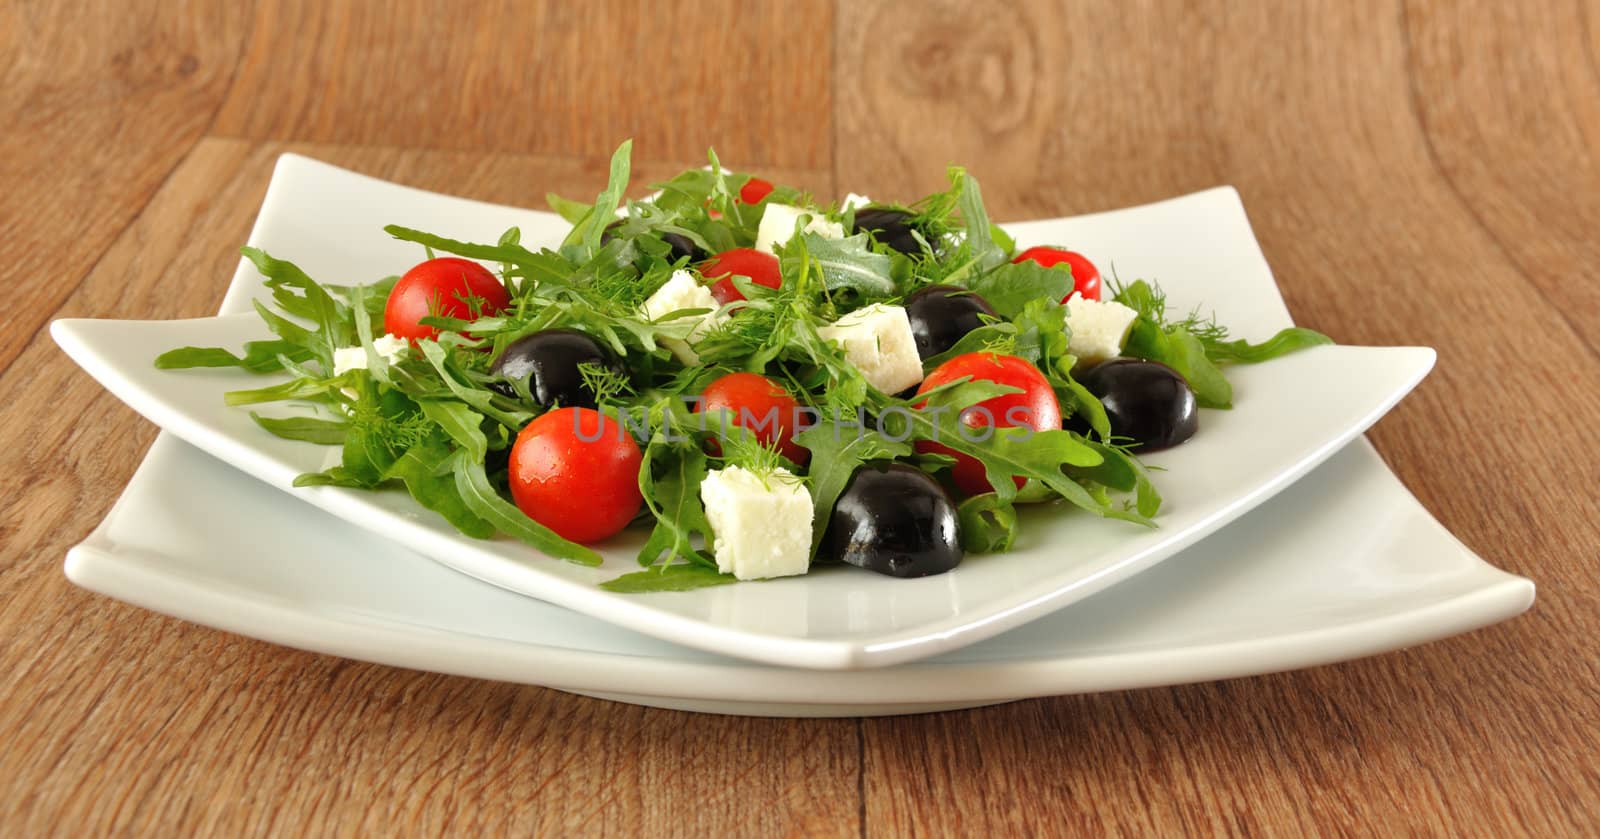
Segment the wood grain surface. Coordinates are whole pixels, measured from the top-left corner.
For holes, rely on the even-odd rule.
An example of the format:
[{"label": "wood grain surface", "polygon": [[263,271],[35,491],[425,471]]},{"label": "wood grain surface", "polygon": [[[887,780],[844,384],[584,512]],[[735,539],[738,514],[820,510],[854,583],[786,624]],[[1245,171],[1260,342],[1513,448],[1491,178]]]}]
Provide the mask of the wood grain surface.
[{"label": "wood grain surface", "polygon": [[[1600,458],[1593,436],[1600,396],[1600,4],[1467,2],[734,3],[0,2],[0,250],[12,324],[0,337],[0,835],[443,834],[890,835],[1300,833],[1595,835],[1600,829]],[[710,144],[729,160],[824,194],[911,196],[938,186],[947,162],[971,166],[1000,219],[1103,210],[1227,182],[1238,187],[1295,318],[1349,343],[1434,345],[1441,355],[1434,374],[1369,436],[1406,485],[1472,550],[1541,586],[1533,612],[1492,629],[1358,662],[1222,683],[1030,701],[974,711],[861,721],[758,720],[650,710],[522,686],[404,671],[299,652],[186,624],[78,590],[62,578],[60,560],[106,513],[156,432],[83,375],[50,342],[44,326],[58,316],[187,317],[215,310],[279,153],[289,149],[399,182],[512,204],[598,189],[609,149],[631,135],[646,174],[697,164]]]}]

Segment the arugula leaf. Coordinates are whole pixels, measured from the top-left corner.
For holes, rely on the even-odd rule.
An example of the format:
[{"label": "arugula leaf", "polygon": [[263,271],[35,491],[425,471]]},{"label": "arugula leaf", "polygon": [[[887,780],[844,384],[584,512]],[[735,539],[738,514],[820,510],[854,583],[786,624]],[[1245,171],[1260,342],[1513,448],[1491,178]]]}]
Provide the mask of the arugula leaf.
[{"label": "arugula leaf", "polygon": [[1012,548],[1019,531],[1019,522],[1014,508],[1011,503],[1001,500],[995,493],[985,493],[968,498],[958,506],[957,513],[961,531],[961,542],[964,551],[977,554],[1006,552]]},{"label": "arugula leaf", "polygon": [[570,266],[557,255],[531,252],[519,244],[505,243],[490,245],[460,241],[390,223],[383,228],[386,233],[398,240],[420,244],[429,249],[477,260],[494,262],[521,267],[526,269],[540,267],[561,272],[570,271]]},{"label": "arugula leaf", "polygon": [[1218,367],[1210,361],[1200,340],[1181,326],[1172,326],[1165,330],[1141,315],[1131,328],[1122,350],[1124,355],[1159,362],[1167,365],[1184,377],[1195,394],[1197,404],[1202,407],[1222,409],[1231,408],[1232,387]]},{"label": "arugula leaf", "polygon": [[715,567],[715,563],[693,548],[692,538],[697,534],[710,546],[713,535],[699,495],[699,488],[707,473],[707,457],[695,441],[671,442],[664,431],[657,431],[646,446],[639,476],[640,490],[655,520],[655,527],[638,556],[638,563],[648,566],[681,558],[697,564]]},{"label": "arugula leaf", "polygon": [[810,232],[802,235],[805,248],[785,248],[782,261],[784,275],[792,276],[798,272],[798,264],[809,256],[818,269],[824,286],[830,290],[845,288],[853,289],[866,296],[880,298],[891,296],[896,289],[891,273],[891,261],[889,256],[872,251],[869,237],[864,232],[842,239],[829,239]]},{"label": "arugula leaf", "polygon": [[288,341],[280,339],[245,342],[243,355],[239,356],[223,348],[211,347],[184,347],[171,350],[161,354],[153,361],[156,369],[176,369],[238,367],[254,373],[272,372],[280,369],[279,356],[285,356],[297,362],[309,361],[314,357],[310,348]]},{"label": "arugula leaf", "polygon": [[1115,507],[1066,475],[1065,466],[1091,466],[1102,462],[1102,456],[1088,442],[1065,430],[1036,431],[1017,427],[983,429],[983,440],[976,431],[962,424],[959,417],[964,408],[1017,390],[1012,387],[982,380],[970,380],[930,395],[924,408],[907,412],[913,438],[936,442],[945,447],[978,460],[985,468],[986,478],[1001,501],[1009,502],[1017,491],[1012,476],[1038,480],[1062,498],[1097,515],[1153,526],[1147,516]]},{"label": "arugula leaf", "polygon": [[678,592],[738,582],[737,578],[731,574],[724,574],[701,565],[687,564],[672,564],[626,574],[600,584],[600,588],[616,593]]},{"label": "arugula leaf", "polygon": [[292,400],[310,400],[327,394],[336,389],[341,379],[320,380],[301,378],[296,378],[279,384],[256,389],[230,391],[224,394],[224,404],[232,407],[269,402]]},{"label": "arugula leaf", "polygon": [[344,443],[350,425],[344,420],[334,420],[309,417],[292,417],[280,418],[266,417],[252,411],[250,415],[254,421],[264,429],[279,437],[322,445],[339,445]]},{"label": "arugula leaf", "polygon": [[1020,263],[1006,263],[967,282],[966,287],[986,300],[1001,317],[1011,320],[1022,314],[1028,303],[1032,301],[1058,302],[1068,296],[1074,287],[1070,270],[1057,267],[1046,267],[1031,261]]},{"label": "arugula leaf", "polygon": [[451,459],[454,453],[448,441],[440,434],[431,435],[407,449],[384,473],[384,480],[397,479],[402,481],[413,498],[425,508],[437,513],[463,534],[476,539],[489,539],[497,532],[495,526],[475,513],[462,494],[453,473]]},{"label": "arugula leaf", "polygon": [[1166,298],[1159,288],[1142,280],[1114,288],[1113,299],[1136,310],[1139,314],[1123,347],[1123,354],[1166,364],[1184,376],[1195,393],[1197,403],[1204,408],[1231,408],[1232,389],[1219,367],[1229,363],[1256,363],[1309,347],[1333,343],[1328,337],[1312,330],[1300,328],[1285,328],[1265,342],[1253,345],[1243,340],[1228,341],[1226,329],[1193,313],[1180,322],[1170,322],[1166,314]]},{"label": "arugula leaf", "polygon": [[563,538],[527,516],[518,508],[498,494],[490,483],[481,462],[473,461],[464,450],[458,450],[449,458],[456,487],[467,509],[497,529],[550,556],[586,566],[596,567],[603,563],[603,559],[591,549]]},{"label": "arugula leaf", "polygon": [[1333,343],[1331,338],[1313,330],[1297,327],[1284,328],[1264,342],[1252,344],[1243,339],[1230,341],[1216,340],[1203,340],[1207,357],[1216,364],[1239,363],[1254,364],[1274,359],[1299,350]]},{"label": "arugula leaf", "polygon": [[576,225],[563,243],[563,253],[567,255],[569,247],[576,246],[568,256],[578,262],[585,262],[599,250],[605,227],[615,219],[615,211],[622,201],[630,176],[632,140],[627,140],[622,143],[612,156],[607,186],[599,195],[586,220]]},{"label": "arugula leaf", "polygon": [[1142,516],[1153,517],[1159,511],[1162,499],[1143,466],[1132,456],[1120,448],[1093,441],[1085,441],[1103,456],[1103,463],[1086,467],[1069,467],[1065,470],[1069,476],[1082,480],[1093,481],[1112,490],[1135,494],[1135,508]]},{"label": "arugula leaf", "polygon": [[293,263],[272,257],[258,248],[242,247],[240,253],[252,262],[265,279],[264,284],[272,291],[274,300],[285,312],[317,323],[316,331],[307,330],[269,312],[259,301],[255,301],[255,308],[279,337],[312,350],[315,357],[331,371],[333,349],[351,344],[354,333],[354,324],[348,309]]},{"label": "arugula leaf", "polygon": [[984,206],[978,181],[963,169],[956,167],[951,170],[953,180],[959,180],[961,188],[958,203],[966,229],[964,247],[968,249],[979,273],[985,273],[1005,263],[1008,255],[993,239],[992,227],[986,210]]},{"label": "arugula leaf", "polygon": [[483,416],[460,402],[437,400],[420,400],[417,404],[423,415],[434,423],[474,461],[482,462],[486,456],[488,448],[487,439],[482,430]]},{"label": "arugula leaf", "polygon": [[592,205],[564,198],[553,192],[546,192],[546,200],[550,208],[570,224],[576,224],[592,211]]},{"label": "arugula leaf", "polygon": [[819,423],[795,435],[793,439],[812,453],[809,468],[809,483],[814,505],[812,552],[814,557],[819,547],[835,504],[860,466],[870,461],[906,457],[912,453],[912,445],[904,439],[894,440],[877,431],[831,420]]},{"label": "arugula leaf", "polygon": [[470,387],[457,380],[444,347],[436,341],[424,340],[417,344],[424,357],[437,373],[440,381],[456,398],[500,423],[514,429],[519,429],[532,419],[532,414],[525,411],[513,411],[502,409],[495,405],[493,395],[487,390]]}]

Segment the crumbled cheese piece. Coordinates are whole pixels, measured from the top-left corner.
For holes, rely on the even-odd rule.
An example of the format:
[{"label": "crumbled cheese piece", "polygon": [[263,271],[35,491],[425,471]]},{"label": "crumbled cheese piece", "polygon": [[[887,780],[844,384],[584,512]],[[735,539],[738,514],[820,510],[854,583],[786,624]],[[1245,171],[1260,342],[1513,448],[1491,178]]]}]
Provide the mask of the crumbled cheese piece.
[{"label": "crumbled cheese piece", "polygon": [[845,238],[842,223],[826,219],[821,212],[782,204],[768,203],[758,227],[756,249],[775,253],[777,245],[787,244],[794,234],[797,221],[803,214],[811,217],[803,231],[834,239]]},{"label": "crumbled cheese piece", "polygon": [[1067,325],[1070,330],[1069,352],[1077,357],[1079,367],[1089,367],[1116,357],[1120,354],[1123,343],[1138,315],[1136,310],[1113,300],[1102,301],[1088,300],[1075,291],[1066,301]]},{"label": "crumbled cheese piece", "polygon": [[686,339],[662,338],[661,343],[686,365],[698,364],[699,358],[691,346],[728,315],[717,312],[719,305],[709,289],[699,284],[691,272],[680,269],[674,272],[666,283],[645,301],[643,308],[646,315],[651,321],[658,321],[674,312],[689,309],[707,309],[711,311],[696,315],[683,315],[694,318],[698,321]]},{"label": "crumbled cheese piece", "polygon": [[880,304],[874,304],[846,315],[832,325],[818,328],[818,333],[822,338],[839,344],[849,362],[860,371],[868,383],[884,393],[895,394],[919,383],[923,380],[923,369],[905,308]]},{"label": "crumbled cheese piece", "polygon": [[840,205],[841,212],[853,209],[860,209],[871,205],[875,202],[867,196],[854,193],[849,193],[844,198]]},{"label": "crumbled cheese piece", "polygon": [[700,492],[707,519],[713,531],[713,550],[720,572],[734,574],[740,581],[805,574],[809,566],[813,506],[810,493],[800,479],[781,467],[764,476],[737,466],[730,466],[723,469],[710,471],[701,483]]},{"label": "crumbled cheese piece", "polygon": [[[367,369],[367,358],[365,349],[361,344],[353,347],[339,348],[334,351],[334,375],[336,376],[353,369]],[[400,354],[410,345],[406,340],[389,334],[385,334],[374,339],[373,346],[377,354],[392,364],[400,360]]]}]

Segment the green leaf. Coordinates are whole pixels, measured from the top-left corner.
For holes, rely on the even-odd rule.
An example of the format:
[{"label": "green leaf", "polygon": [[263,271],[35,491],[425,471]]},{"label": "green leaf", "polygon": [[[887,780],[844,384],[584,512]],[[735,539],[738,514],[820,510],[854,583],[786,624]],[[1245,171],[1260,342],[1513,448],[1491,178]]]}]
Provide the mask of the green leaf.
[{"label": "green leaf", "polygon": [[441,384],[458,399],[480,412],[508,427],[518,429],[532,419],[532,414],[524,411],[508,411],[495,406],[491,392],[485,389],[470,387],[458,380],[452,372],[448,356],[443,346],[432,340],[422,340],[417,344],[424,357],[437,373]]},{"label": "green leaf", "polygon": [[795,442],[811,451],[808,476],[814,505],[812,549],[813,557],[821,544],[823,535],[835,504],[860,466],[870,461],[906,457],[913,453],[909,441],[892,439],[878,431],[830,420],[816,424],[794,436]]},{"label": "green leaf", "polygon": [[1195,393],[1197,403],[1202,407],[1224,409],[1231,408],[1232,387],[1218,367],[1210,361],[1200,340],[1181,326],[1172,326],[1167,332],[1142,316],[1133,325],[1123,347],[1123,355],[1164,363],[1182,375]]},{"label": "green leaf", "polygon": [[579,564],[593,567],[601,565],[603,561],[599,554],[584,546],[567,540],[525,515],[521,510],[498,494],[490,483],[481,463],[471,460],[464,451],[458,450],[451,458],[452,468],[457,489],[467,509],[499,530],[550,556]]},{"label": "green leaf", "polygon": [[580,261],[585,261],[599,250],[605,226],[614,220],[616,210],[623,198],[629,180],[632,140],[627,140],[620,145],[612,157],[607,186],[599,195],[585,222],[575,227],[562,245],[579,245]]},{"label": "green leaf", "polygon": [[1012,504],[1001,500],[993,493],[984,493],[967,499],[960,504],[957,510],[961,533],[961,543],[964,551],[976,554],[1005,552],[1010,550],[1019,532],[1018,518]]},{"label": "green leaf", "polygon": [[424,416],[439,426],[446,435],[474,461],[481,462],[485,459],[488,448],[487,439],[482,430],[483,416],[466,405],[459,402],[438,400],[419,400],[417,404]]},{"label": "green leaf", "polygon": [[712,542],[713,534],[699,495],[700,486],[707,473],[707,456],[693,440],[679,442],[669,441],[664,431],[657,431],[646,447],[639,475],[640,490],[655,520],[655,527],[638,556],[638,563],[648,566],[680,558],[701,564],[710,562],[693,547],[693,538],[697,533],[707,546]]},{"label": "green leaf", "polygon": [[161,354],[155,359],[154,366],[159,369],[178,369],[236,367],[257,373],[273,372],[281,369],[278,356],[287,357],[297,362],[303,362],[313,358],[313,353],[305,347],[281,339],[275,340],[247,342],[244,346],[244,356],[239,356],[223,348],[209,347],[186,347],[174,349]]},{"label": "green leaf", "polygon": [[1045,267],[1031,261],[1020,263],[1006,263],[969,281],[966,287],[986,300],[1002,318],[1010,320],[1022,314],[1029,301],[1060,302],[1073,290],[1073,280],[1069,269],[1058,267]]},{"label": "green leaf", "polygon": [[616,593],[678,592],[738,582],[737,578],[730,574],[719,573],[713,568],[690,564],[672,564],[626,574],[600,584],[600,588]]},{"label": "green leaf", "polygon": [[292,262],[274,258],[257,248],[243,247],[240,252],[252,262],[265,279],[265,285],[272,290],[274,300],[285,312],[317,323],[317,330],[309,331],[297,327],[288,333],[279,330],[289,323],[274,315],[269,317],[265,308],[257,301],[254,305],[278,336],[312,350],[328,369],[332,370],[332,353],[335,348],[349,345],[353,339],[355,326],[348,309]]},{"label": "green leaf", "polygon": [[1245,340],[1222,341],[1218,340],[1204,341],[1206,356],[1216,364],[1239,363],[1254,364],[1274,359],[1296,351],[1316,346],[1333,344],[1332,339],[1321,333],[1305,328],[1292,327],[1281,330],[1263,343],[1251,344]]},{"label": "green leaf", "polygon": [[1064,499],[1095,514],[1152,526],[1147,517],[1114,507],[1065,474],[1064,466],[1092,466],[1102,461],[1101,455],[1082,439],[1065,430],[1036,431],[1018,427],[986,429],[981,433],[960,423],[961,409],[1004,394],[1016,392],[1016,388],[982,380],[971,380],[935,393],[922,409],[910,411],[911,433],[916,439],[929,440],[978,460],[985,468],[986,477],[1001,501],[1009,502],[1017,491],[1012,476],[1036,479]]},{"label": "green leaf", "polygon": [[1085,441],[1103,456],[1103,462],[1097,465],[1085,467],[1070,467],[1065,470],[1069,476],[1098,483],[1112,490],[1135,494],[1135,508],[1142,516],[1153,517],[1159,511],[1162,499],[1143,466],[1132,456],[1120,448],[1092,441]]},{"label": "green leaf", "polygon": [[546,265],[553,259],[560,261],[558,257],[547,256],[532,252],[518,244],[486,244],[465,242],[392,224],[384,227],[384,231],[396,239],[416,243],[433,250],[482,261],[494,262],[526,268]]},{"label": "green leaf", "polygon": [[977,180],[963,170],[958,170],[961,187],[958,203],[966,228],[965,244],[980,274],[1006,263],[1007,254],[993,239],[992,227],[982,199],[980,187]]},{"label": "green leaf", "polygon": [[546,192],[546,200],[550,208],[570,224],[576,224],[592,211],[592,205],[564,198],[553,192]]},{"label": "green leaf", "polygon": [[[887,297],[895,292],[895,284],[891,276],[891,261],[888,256],[871,250],[869,237],[863,233],[841,239],[831,239],[807,232],[803,237],[805,244],[804,253],[809,255],[819,269],[824,286],[830,290],[845,288],[853,289],[869,297]],[[796,273],[789,264],[795,259],[786,252],[786,276]]]},{"label": "green leaf", "polygon": [[413,498],[422,506],[441,516],[460,532],[472,538],[490,539],[496,532],[494,525],[476,514],[463,496],[452,469],[453,451],[448,441],[440,434],[433,434],[407,449],[384,473],[384,478],[401,480]]},{"label": "green leaf", "polygon": [[298,378],[278,384],[261,388],[231,391],[224,394],[224,403],[229,406],[236,406],[288,400],[304,400],[324,395],[337,388],[339,379],[322,380]]},{"label": "green leaf", "polygon": [[252,419],[264,429],[279,437],[322,445],[338,445],[344,443],[350,425],[344,420],[334,420],[309,417],[291,417],[281,418],[265,417],[255,412],[250,412]]}]

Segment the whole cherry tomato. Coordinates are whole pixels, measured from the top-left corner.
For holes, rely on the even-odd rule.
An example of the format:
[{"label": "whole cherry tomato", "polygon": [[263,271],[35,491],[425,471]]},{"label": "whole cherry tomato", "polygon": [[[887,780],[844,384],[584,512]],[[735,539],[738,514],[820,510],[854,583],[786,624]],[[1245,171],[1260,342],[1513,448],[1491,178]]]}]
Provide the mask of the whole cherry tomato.
[{"label": "whole cherry tomato", "polygon": [[510,298],[502,282],[478,262],[456,257],[440,257],[420,263],[405,273],[394,285],[386,301],[384,323],[387,333],[415,342],[424,338],[437,338],[440,334],[437,328],[419,323],[423,317],[438,316],[469,320],[496,314],[509,306]]},{"label": "whole cherry tomato", "polygon": [[[1001,395],[978,403],[964,410],[961,420],[966,427],[976,429],[987,427],[1025,427],[1041,431],[1061,428],[1060,407],[1054,391],[1042,373],[1031,363],[1015,356],[986,353],[968,353],[946,361],[928,375],[918,390],[919,394],[964,378],[981,379],[1019,388],[1021,392]],[[981,462],[939,443],[925,440],[916,442],[916,451],[949,455],[957,459],[951,476],[959,489],[969,496],[993,491]],[[1014,476],[1017,487],[1022,487],[1023,478]],[[983,435],[973,434],[969,439],[978,440]]]},{"label": "whole cherry tomato", "polygon": [[779,453],[794,463],[804,465],[809,458],[809,451],[792,440],[794,434],[801,430],[800,405],[781,384],[761,375],[741,372],[728,374],[717,379],[704,389],[696,412],[728,411],[730,423],[750,430],[758,441],[767,446],[777,445]]},{"label": "whole cherry tomato", "polygon": [[553,410],[535,419],[519,432],[509,456],[508,474],[512,499],[526,515],[570,541],[589,543],[604,539],[622,530],[638,512],[643,502],[638,481],[643,452],[624,426],[593,409],[572,407]]},{"label": "whole cherry tomato", "polygon": [[1102,283],[1100,273],[1091,261],[1079,253],[1052,247],[1037,246],[1026,249],[1014,259],[1012,263],[1019,263],[1025,260],[1030,260],[1047,267],[1063,263],[1069,265],[1074,281],[1074,290],[1084,298],[1090,300],[1100,300],[1102,295]]},{"label": "whole cherry tomato", "polygon": [[781,284],[779,261],[775,255],[751,248],[735,248],[718,254],[700,265],[700,271],[705,278],[715,280],[711,287],[711,292],[719,304],[725,305],[729,303],[746,299],[733,283],[731,276],[736,275],[748,277],[753,283],[776,290]]}]

